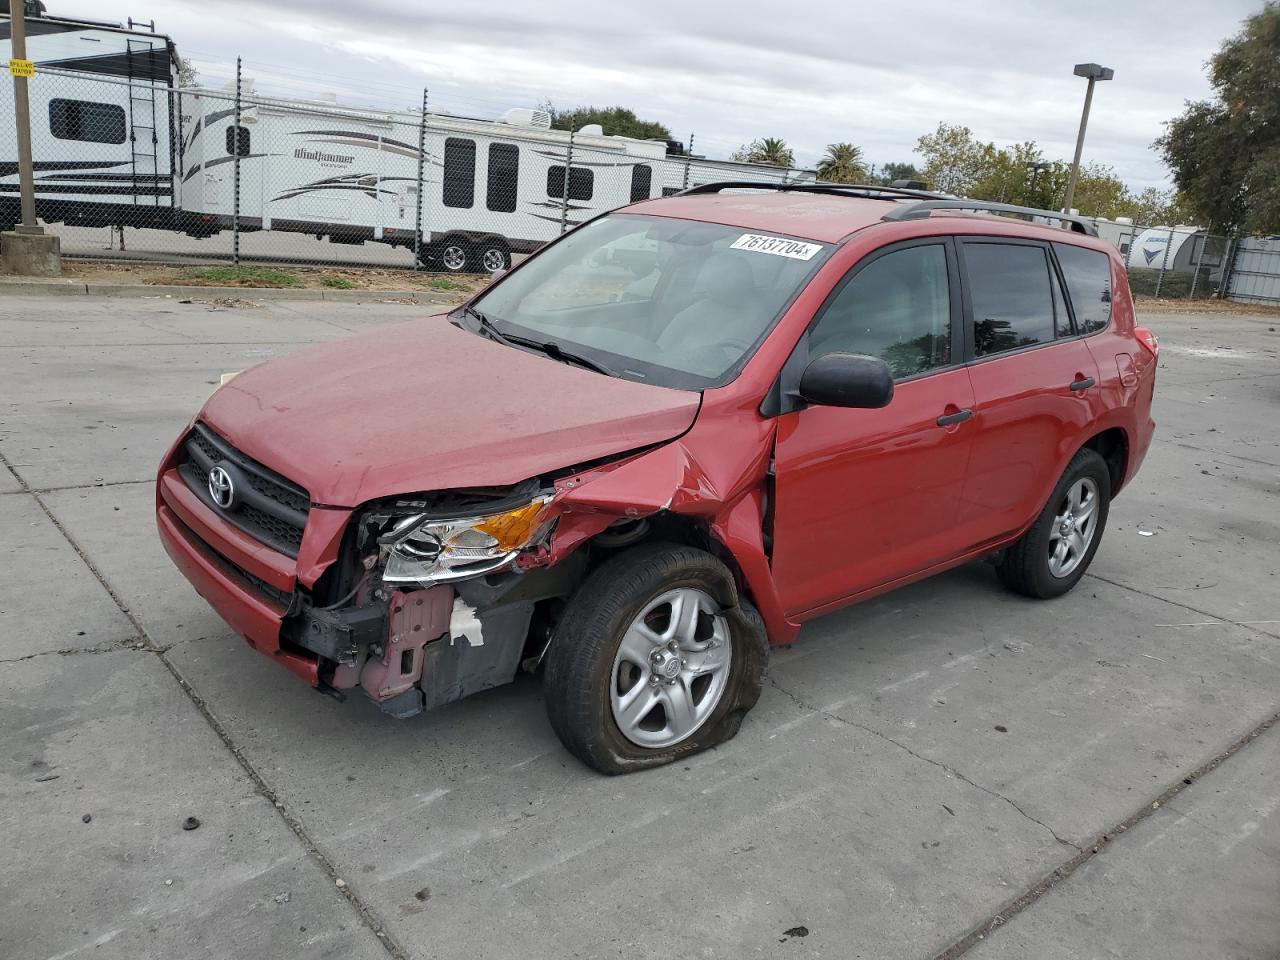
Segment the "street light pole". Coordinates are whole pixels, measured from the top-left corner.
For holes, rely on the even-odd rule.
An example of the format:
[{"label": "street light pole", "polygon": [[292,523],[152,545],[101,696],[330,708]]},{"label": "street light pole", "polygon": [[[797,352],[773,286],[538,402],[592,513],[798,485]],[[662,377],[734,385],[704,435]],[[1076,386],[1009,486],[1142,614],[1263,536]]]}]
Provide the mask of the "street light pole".
[{"label": "street light pole", "polygon": [[1094,63],[1076,64],[1073,71],[1075,76],[1087,78],[1088,84],[1078,134],[1077,142],[1064,204],[1063,212],[1069,212],[1072,207],[1078,176],[1095,83],[1099,80],[1111,80],[1115,72],[1110,68],[1106,68]]},{"label": "street light pole", "polygon": [[[13,75],[14,93],[14,112],[17,143],[20,205],[22,223],[17,227],[18,232],[36,234],[43,233],[37,223],[35,209],[27,77],[15,71]],[[11,39],[11,58],[21,61],[26,59],[25,34],[25,10],[23,0],[9,0]]]}]

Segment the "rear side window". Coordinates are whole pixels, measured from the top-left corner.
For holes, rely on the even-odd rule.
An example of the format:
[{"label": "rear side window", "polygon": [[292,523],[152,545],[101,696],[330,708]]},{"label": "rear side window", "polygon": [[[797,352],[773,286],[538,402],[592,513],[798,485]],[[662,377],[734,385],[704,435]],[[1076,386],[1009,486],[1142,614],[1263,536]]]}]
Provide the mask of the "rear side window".
[{"label": "rear side window", "polygon": [[885,253],[861,268],[833,297],[809,335],[809,356],[813,358],[836,351],[880,357],[889,367],[895,378],[906,378],[951,363],[949,282],[945,247],[939,243],[904,248]]},{"label": "rear side window", "polygon": [[[569,175],[568,200],[588,201],[592,200],[594,175],[590,169],[582,168],[572,168]],[[562,198],[565,192],[565,168],[562,164],[548,168],[547,185],[547,193],[549,197]]]},{"label": "rear side window", "polygon": [[443,203],[445,207],[462,208],[471,208],[474,203],[476,146],[474,140],[450,137],[446,139],[444,155],[443,180]]},{"label": "rear side window", "polygon": [[1053,244],[1065,280],[1079,332],[1085,334],[1100,331],[1108,325],[1111,308],[1111,267],[1110,258],[1102,252],[1065,244]]},{"label": "rear side window", "polygon": [[111,104],[70,99],[56,98],[49,101],[49,120],[51,133],[56,139],[113,144],[123,144],[126,139],[126,125],[125,112],[122,107]]},{"label": "rear side window", "polygon": [[494,143],[489,146],[486,205],[489,210],[499,212],[512,212],[516,210],[519,158],[519,149],[515,144]]},{"label": "rear side window", "polygon": [[964,244],[964,260],[972,310],[973,332],[976,356],[984,356],[1055,340],[1054,297],[1046,251],[1040,246],[970,242]]}]

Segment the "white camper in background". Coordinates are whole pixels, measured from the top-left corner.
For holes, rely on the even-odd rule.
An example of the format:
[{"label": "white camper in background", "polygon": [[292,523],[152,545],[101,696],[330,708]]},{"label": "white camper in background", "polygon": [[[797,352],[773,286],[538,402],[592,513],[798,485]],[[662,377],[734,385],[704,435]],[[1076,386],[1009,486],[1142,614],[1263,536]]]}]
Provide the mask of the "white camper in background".
[{"label": "white camper in background", "polygon": [[[1196,260],[1203,245],[1205,231],[1194,225],[1179,225],[1174,227],[1160,226],[1145,229],[1137,236],[1128,252],[1127,264],[1130,269],[1137,268],[1163,269],[1173,272],[1192,272],[1196,265]],[[1187,243],[1195,238],[1198,242]]]},{"label": "white camper in background", "polygon": [[[45,221],[94,226],[122,224],[165,229],[172,228],[174,123],[168,93],[177,75],[177,57],[172,42],[164,35],[94,22],[30,16],[26,18],[27,57],[39,66],[76,72],[41,75],[28,84],[37,215]],[[19,220],[16,129],[10,93],[0,95],[0,201],[0,229],[8,229]],[[0,16],[0,63],[10,60],[11,20]]]}]

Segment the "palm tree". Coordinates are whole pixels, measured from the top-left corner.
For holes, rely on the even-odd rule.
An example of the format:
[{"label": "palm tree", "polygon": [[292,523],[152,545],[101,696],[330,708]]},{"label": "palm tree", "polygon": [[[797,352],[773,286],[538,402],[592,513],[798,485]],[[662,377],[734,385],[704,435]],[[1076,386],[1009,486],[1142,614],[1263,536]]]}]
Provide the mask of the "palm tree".
[{"label": "palm tree", "polygon": [[742,162],[765,164],[782,167],[790,167],[794,165],[794,153],[782,138],[767,137],[758,139],[741,147],[731,155],[731,159]]},{"label": "palm tree", "polygon": [[866,181],[868,174],[861,148],[847,142],[841,142],[828,145],[824,156],[817,166],[817,172],[820,180],[838,183],[861,183]]}]

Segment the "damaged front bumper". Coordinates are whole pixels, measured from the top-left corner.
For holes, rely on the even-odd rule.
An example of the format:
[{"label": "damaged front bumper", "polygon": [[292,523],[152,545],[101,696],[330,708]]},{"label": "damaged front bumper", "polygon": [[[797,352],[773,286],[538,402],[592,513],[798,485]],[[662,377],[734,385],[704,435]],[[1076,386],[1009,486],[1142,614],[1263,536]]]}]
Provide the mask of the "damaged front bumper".
[{"label": "damaged front bumper", "polygon": [[509,574],[496,578],[498,584],[476,583],[440,584],[417,590],[397,590],[367,606],[328,609],[305,605],[282,622],[281,634],[287,646],[307,651],[319,660],[318,687],[342,693],[359,689],[385,712],[402,718],[511,681],[518,669],[525,647],[535,603],[530,599],[508,599],[508,594],[519,593],[521,574]]}]

